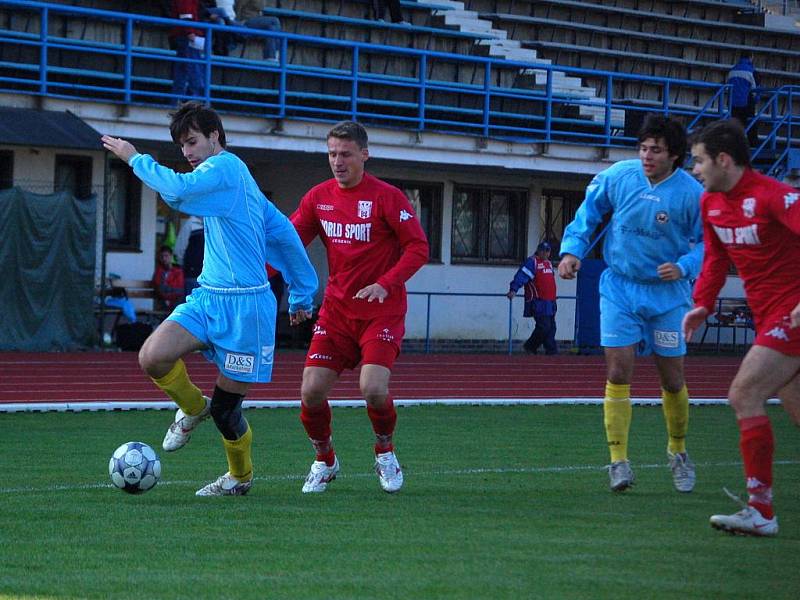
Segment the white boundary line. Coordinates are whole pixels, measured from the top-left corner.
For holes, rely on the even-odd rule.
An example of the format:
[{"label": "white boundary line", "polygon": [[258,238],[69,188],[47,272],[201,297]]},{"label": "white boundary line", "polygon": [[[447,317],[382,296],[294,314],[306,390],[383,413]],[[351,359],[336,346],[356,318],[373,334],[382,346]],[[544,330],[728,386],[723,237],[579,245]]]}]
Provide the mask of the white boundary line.
[{"label": "white boundary line", "polygon": [[[176,405],[170,401],[130,401],[108,402],[69,402],[0,403],[0,413],[31,412],[69,412],[131,410],[152,410],[177,409]],[[604,399],[596,397],[585,397],[557,398],[440,398],[394,399],[395,406],[410,406],[433,405],[456,406],[470,405],[485,406],[510,405],[601,405]],[[299,408],[300,400],[252,400],[243,402],[243,408]],[[727,398],[694,398],[690,400],[690,405],[728,405]],[[356,400],[330,400],[330,406],[337,407],[362,408],[366,405],[363,399]],[[661,398],[631,398],[633,405],[661,405]],[[769,404],[779,404],[780,400],[773,398],[768,401]]]},{"label": "white boundary line", "polygon": [[[583,471],[600,471],[605,469],[605,465],[564,465],[566,466],[505,468],[478,467],[465,469],[416,471],[405,469],[407,473],[413,477],[456,476],[463,476],[467,477],[475,475],[482,476],[488,474],[553,474],[571,473]],[[45,487],[28,487],[0,488],[0,495],[9,494],[68,492],[72,491],[98,489],[115,489],[111,483],[95,483],[91,484],[43,486]],[[300,481],[305,479],[305,475],[297,474],[283,474],[255,477],[254,480],[267,482]],[[742,465],[742,461],[728,461],[724,462],[696,463],[696,467],[707,468],[730,467],[737,467]],[[188,485],[202,485],[202,482],[190,480],[161,480],[157,486]],[[338,474],[336,478],[351,479],[374,478],[374,472],[359,472],[348,474]],[[639,470],[660,469],[668,469],[666,463],[634,464],[635,468]],[[787,460],[773,462],[774,465],[800,465],[800,461]]]}]

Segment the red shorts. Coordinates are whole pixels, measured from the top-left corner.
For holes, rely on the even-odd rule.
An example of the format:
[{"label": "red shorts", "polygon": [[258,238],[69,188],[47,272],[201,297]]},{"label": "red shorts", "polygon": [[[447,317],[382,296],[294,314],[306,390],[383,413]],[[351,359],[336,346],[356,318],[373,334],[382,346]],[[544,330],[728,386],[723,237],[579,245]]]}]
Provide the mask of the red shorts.
[{"label": "red shorts", "polygon": [[340,373],[345,369],[354,369],[360,362],[379,365],[391,369],[399,353],[405,330],[405,315],[389,315],[367,320],[352,319],[326,306],[325,314],[321,314],[315,326],[304,366],[324,367]]},{"label": "red shorts", "polygon": [[788,312],[784,313],[779,312],[767,316],[760,321],[753,344],[767,347],[789,356],[800,356],[800,327],[794,328],[790,327],[790,317]]}]

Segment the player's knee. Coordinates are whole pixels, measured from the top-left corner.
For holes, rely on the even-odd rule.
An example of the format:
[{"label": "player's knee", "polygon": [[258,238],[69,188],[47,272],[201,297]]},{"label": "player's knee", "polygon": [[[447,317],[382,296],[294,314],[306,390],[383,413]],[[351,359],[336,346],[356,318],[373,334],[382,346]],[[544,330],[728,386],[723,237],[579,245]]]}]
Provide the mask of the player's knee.
[{"label": "player's knee", "polygon": [[363,383],[360,387],[362,395],[367,403],[371,406],[378,407],[382,406],[385,402],[388,395],[388,390],[385,385],[374,383]]},{"label": "player's knee", "polygon": [[212,398],[210,409],[211,415],[218,429],[225,439],[234,440],[241,438],[247,430],[247,423],[241,410],[242,399],[233,402]]}]

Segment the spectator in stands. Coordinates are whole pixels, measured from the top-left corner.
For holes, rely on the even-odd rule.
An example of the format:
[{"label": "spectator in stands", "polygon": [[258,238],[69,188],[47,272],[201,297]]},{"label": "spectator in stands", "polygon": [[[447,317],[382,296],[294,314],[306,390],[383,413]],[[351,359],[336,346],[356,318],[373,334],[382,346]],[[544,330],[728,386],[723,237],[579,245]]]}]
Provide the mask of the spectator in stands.
[{"label": "spectator in stands", "polygon": [[302,489],[303,493],[323,493],[340,469],[331,436],[331,413],[327,397],[342,372],[361,364],[359,382],[375,436],[375,469],[382,489],[392,494],[403,486],[403,473],[394,452],[393,437],[397,415],[388,387],[392,367],[400,351],[407,308],[405,282],[427,262],[429,252],[427,240],[414,210],[403,192],[365,172],[365,162],[369,159],[367,131],[359,123],[344,121],[335,125],[327,134],[328,162],[334,177],[314,187],[303,196],[291,219],[306,246],[318,235],[326,250],[329,268],[328,284],[306,359],[301,388],[301,419],[315,452],[315,458]]},{"label": "spectator in stands", "polygon": [[[747,128],[755,114],[756,103],[754,90],[758,87],[758,76],[749,54],[743,54],[735,65],[730,70],[727,77],[727,82],[732,85],[731,98],[731,117],[737,119],[741,124],[743,128]],[[758,143],[758,136],[757,125],[754,124],[747,132],[747,137],[751,147],[756,147]]]},{"label": "spectator in stands", "polygon": [[[281,24],[278,18],[264,15],[263,10],[266,4],[266,0],[236,0],[236,11],[239,19],[245,27],[269,31],[281,31]],[[263,51],[263,56],[265,60],[279,60],[280,39],[273,37],[263,37],[264,44]]]},{"label": "spectator in stands", "polygon": [[[214,6],[205,6],[205,13],[206,20],[214,24],[226,26],[237,25],[234,7],[234,0],[216,0],[216,2],[209,2]],[[228,56],[232,48],[236,47],[236,41],[238,36],[228,32],[217,30],[212,33],[213,45],[212,43],[212,50],[215,55]]]},{"label": "spectator in stands", "polygon": [[[140,154],[130,142],[107,135],[101,136],[104,147],[132,167],[134,174],[159,194],[169,206],[190,214],[203,215],[207,235],[201,286],[150,335],[139,353],[139,363],[155,384],[180,407],[162,443],[166,451],[177,451],[189,441],[192,431],[205,419],[211,416],[221,434],[229,471],[196,492],[197,496],[234,496],[246,494],[253,483],[252,431],[241,409],[245,394],[253,383],[271,381],[273,366],[276,305],[267,283],[265,265],[268,261],[280,267],[289,287],[290,321],[298,323],[308,320],[319,280],[291,222],[261,193],[246,165],[227,149],[223,124],[214,110],[189,101],[171,116],[170,135],[194,170],[190,173],[178,173],[156,162],[150,155]],[[199,350],[219,369],[212,398],[207,397],[190,380],[182,357]]]},{"label": "spectator in stands", "polygon": [[570,280],[575,277],[590,246],[592,233],[609,213],[610,221],[603,247],[604,257],[608,267],[602,274],[599,284],[601,343],[604,348],[607,371],[604,405],[604,421],[611,458],[608,470],[611,491],[624,491],[634,483],[634,474],[628,459],[628,437],[632,415],[630,393],[637,348],[642,344],[647,352],[653,351],[662,389],[662,403],[668,434],[667,451],[675,488],[680,492],[691,492],[695,483],[695,469],[686,452],[686,436],[688,429],[689,398],[684,376],[685,341],[681,336],[681,320],[691,306],[691,281],[701,269],[703,232],[699,209],[702,186],[681,167],[687,147],[685,131],[679,123],[659,115],[649,115],[638,134],[639,159],[621,161],[596,175],[587,188],[585,198],[563,236],[558,274]]},{"label": "spectator in stands", "polygon": [[742,279],[755,322],[756,337],[730,386],[729,401],[736,415],[739,432],[739,447],[743,460],[748,500],[746,504],[733,496],[744,508],[733,515],[714,515],[709,519],[714,528],[746,535],[773,536],[779,532],[772,501],[774,436],[765,407],[768,399],[777,396],[796,424],[800,424],[800,278],[795,276],[800,259],[800,197],[797,189],[754,171],[750,164],[749,144],[739,123],[731,120],[712,123],[692,137],[693,172],[701,180],[706,192],[701,199],[701,212],[704,223],[706,256],[694,290],[694,308],[684,316],[683,333],[688,340],[715,310],[716,299],[724,283],[731,263],[735,266]]},{"label": "spectator in stands", "polygon": [[[198,61],[202,58],[205,45],[205,38],[202,30],[190,27],[175,27],[169,33],[170,46],[175,52],[178,59],[187,59],[175,61],[173,71],[173,82],[172,93],[178,103],[193,97],[200,97],[204,95],[205,88],[202,65],[198,62],[188,62],[188,60]],[[200,22],[201,9],[200,0],[172,0],[170,17],[174,19],[178,19],[189,22]]]},{"label": "spectator in stands", "polygon": [[164,245],[160,248],[156,268],[152,280],[156,302],[156,309],[170,311],[175,307],[185,301],[184,278],[183,270],[173,263],[174,256],[172,250],[169,246]]},{"label": "spectator in stands", "polygon": [[383,22],[385,13],[388,8],[390,15],[392,23],[405,23],[403,18],[400,4],[400,0],[372,0],[372,10],[374,19]]},{"label": "spectator in stands", "polygon": [[202,217],[190,216],[182,225],[175,242],[175,254],[176,262],[183,268],[185,296],[189,296],[194,288],[199,287],[198,278],[202,270],[204,253],[204,230]]},{"label": "spectator in stands", "polygon": [[545,353],[549,355],[557,354],[558,350],[555,338],[556,330],[556,285],[553,266],[549,259],[551,251],[551,246],[546,240],[538,245],[534,254],[528,258],[518,270],[510,284],[507,295],[509,299],[513,299],[520,288],[524,286],[524,317],[534,317],[535,327],[531,335],[523,346],[526,351],[535,354],[540,345],[544,345]]}]

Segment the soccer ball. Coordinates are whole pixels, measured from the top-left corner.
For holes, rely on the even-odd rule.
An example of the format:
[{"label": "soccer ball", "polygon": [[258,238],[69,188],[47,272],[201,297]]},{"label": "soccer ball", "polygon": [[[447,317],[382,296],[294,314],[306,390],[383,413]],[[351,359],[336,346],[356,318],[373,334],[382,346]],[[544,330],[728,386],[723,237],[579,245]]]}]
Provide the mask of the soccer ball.
[{"label": "soccer ball", "polygon": [[118,488],[130,494],[140,494],[153,488],[159,480],[161,475],[161,463],[154,450],[147,444],[140,442],[127,442],[118,447],[114,452],[109,463],[109,473],[113,484]]}]

